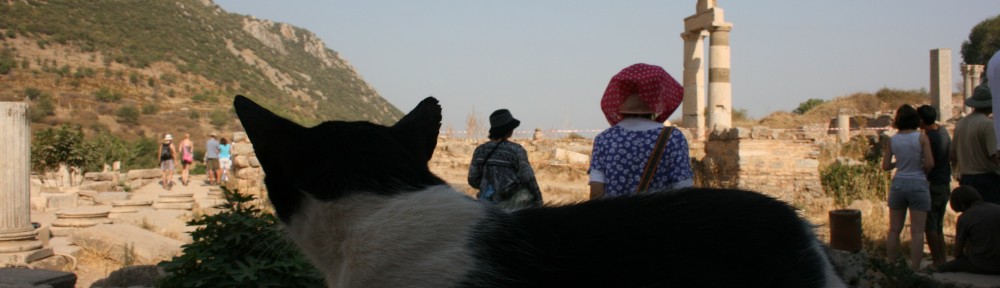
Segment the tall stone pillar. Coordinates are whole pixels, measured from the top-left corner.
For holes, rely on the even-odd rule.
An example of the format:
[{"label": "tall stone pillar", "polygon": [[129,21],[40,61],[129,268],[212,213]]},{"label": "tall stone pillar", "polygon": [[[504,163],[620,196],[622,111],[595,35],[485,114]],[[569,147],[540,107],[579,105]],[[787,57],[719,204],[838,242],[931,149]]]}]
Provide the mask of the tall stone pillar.
[{"label": "tall stone pillar", "polygon": [[0,266],[6,264],[27,263],[52,254],[50,249],[46,254],[33,253],[42,249],[42,243],[36,239],[37,232],[30,220],[30,143],[31,137],[28,116],[28,104],[21,102],[0,102],[0,155],[4,155],[0,164]]},{"label": "tall stone pillar", "polygon": [[969,65],[971,69],[970,77],[972,82],[973,89],[981,84],[981,77],[985,71],[985,66],[983,65]]},{"label": "tall stone pillar", "polygon": [[951,65],[951,50],[946,48],[934,49],[930,51],[930,55],[931,85],[930,85],[932,104],[939,110],[939,116],[938,120],[944,122],[952,118],[952,99]]},{"label": "tall stone pillar", "polygon": [[712,29],[710,36],[709,80],[708,103],[708,112],[707,129],[726,129],[732,127],[732,88],[730,80],[730,57],[729,34],[731,30],[732,26],[717,26]]},{"label": "tall stone pillar", "polygon": [[705,72],[704,65],[705,61],[704,56],[704,37],[707,36],[707,32],[703,31],[682,33],[681,36],[685,42],[683,83],[684,89],[683,112],[683,126],[689,128],[693,129],[696,139],[702,139],[705,134],[705,93],[704,78]]}]

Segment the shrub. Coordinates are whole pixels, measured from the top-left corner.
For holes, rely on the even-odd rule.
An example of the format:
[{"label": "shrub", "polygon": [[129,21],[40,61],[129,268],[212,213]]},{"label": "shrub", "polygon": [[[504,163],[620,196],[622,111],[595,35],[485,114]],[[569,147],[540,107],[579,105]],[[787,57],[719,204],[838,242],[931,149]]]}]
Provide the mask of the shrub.
[{"label": "shrub", "polygon": [[33,101],[37,100],[42,94],[42,92],[40,89],[32,87],[28,87],[24,89],[24,95],[29,99]]},{"label": "shrub", "polygon": [[794,111],[793,109],[793,113],[801,115],[826,102],[825,100],[815,98],[811,98],[801,103]]},{"label": "shrub", "polygon": [[117,102],[122,99],[119,93],[112,91],[105,87],[101,87],[95,94],[96,101],[112,103]]},{"label": "shrub", "polygon": [[224,111],[218,110],[214,110],[216,111],[211,112],[209,116],[211,124],[217,128],[221,128],[230,121],[230,115]]},{"label": "shrub", "polygon": [[139,110],[132,106],[122,106],[117,110],[115,114],[117,122],[131,126],[139,125]]},{"label": "shrub", "polygon": [[5,48],[2,50],[0,50],[0,75],[4,75],[9,73],[12,69],[16,67],[16,61],[14,58],[14,54],[9,48]]},{"label": "shrub", "polygon": [[78,127],[66,125],[62,125],[57,128],[47,128],[43,130],[35,132],[31,144],[31,162],[32,170],[41,173],[55,169],[61,164],[77,167],[85,167],[88,161],[88,151],[90,148],[84,141],[82,130]]},{"label": "shrub", "polygon": [[151,103],[143,105],[142,110],[142,114],[147,115],[156,114],[159,110],[158,111],[158,106],[154,103]]},{"label": "shrub", "polygon": [[157,264],[168,272],[168,276],[160,280],[157,286],[164,287],[320,287],[324,285],[322,275],[304,259],[303,255],[287,240],[283,237],[275,217],[271,214],[263,212],[251,203],[255,197],[223,189],[227,202],[219,207],[225,210],[215,215],[206,216],[190,221],[188,225],[201,227],[191,233],[193,242],[184,246],[182,255]]},{"label": "shrub", "polygon": [[[39,122],[46,117],[55,115],[55,108],[50,95],[39,92],[38,96],[33,97],[33,101],[34,100],[29,111],[29,119],[33,122]],[[38,91],[36,88],[34,91]],[[32,98],[30,95],[29,98]]]}]

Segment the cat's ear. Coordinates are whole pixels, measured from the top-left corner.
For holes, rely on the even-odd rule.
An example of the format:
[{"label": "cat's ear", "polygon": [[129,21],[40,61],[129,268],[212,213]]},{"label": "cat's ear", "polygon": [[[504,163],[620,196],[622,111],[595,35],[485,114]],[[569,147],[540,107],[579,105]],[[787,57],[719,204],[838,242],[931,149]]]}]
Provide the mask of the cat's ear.
[{"label": "cat's ear", "polygon": [[441,125],[442,117],[441,113],[442,109],[437,99],[433,97],[428,97],[423,100],[411,111],[396,123],[392,128],[396,137],[400,137],[400,141],[412,147],[422,159],[425,163],[430,160],[435,149],[438,135]]},{"label": "cat's ear", "polygon": [[290,169],[285,161],[296,158],[292,154],[300,143],[300,136],[305,128],[291,121],[277,115],[242,95],[237,95],[233,104],[237,115],[254,147],[255,153],[267,175],[278,175],[282,169]]}]

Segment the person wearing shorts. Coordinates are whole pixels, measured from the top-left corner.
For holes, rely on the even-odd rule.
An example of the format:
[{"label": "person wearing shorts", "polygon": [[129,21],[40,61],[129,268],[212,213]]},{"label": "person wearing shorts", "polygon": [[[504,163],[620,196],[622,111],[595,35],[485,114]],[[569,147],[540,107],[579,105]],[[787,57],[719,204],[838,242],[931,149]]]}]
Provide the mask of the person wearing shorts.
[{"label": "person wearing shorts", "polygon": [[232,164],[230,151],[232,146],[227,139],[223,137],[220,141],[219,150],[219,162],[221,170],[221,181],[224,182],[228,181],[228,172]]},{"label": "person wearing shorts", "polygon": [[910,268],[918,272],[923,255],[924,237],[927,214],[931,207],[929,184],[925,175],[934,167],[934,161],[927,135],[919,132],[920,119],[915,108],[905,103],[897,110],[893,125],[899,131],[889,139],[883,150],[882,168],[887,171],[896,169],[888,197],[888,203],[890,210],[890,225],[886,243],[888,260],[892,264],[898,257],[898,247],[906,216],[909,210],[911,227],[910,260]]},{"label": "person wearing shorts", "polygon": [[161,184],[164,189],[169,190],[172,186],[172,175],[174,171],[177,151],[176,148],[172,142],[172,134],[165,134],[163,141],[160,146],[157,154],[160,162],[160,167],[162,175]]},{"label": "person wearing shorts", "polygon": [[206,165],[206,172],[208,175],[208,179],[209,185],[214,185],[218,184],[220,179],[219,150],[219,143],[216,137],[216,133],[212,132],[210,135],[210,139],[206,141],[206,150],[204,158]]}]

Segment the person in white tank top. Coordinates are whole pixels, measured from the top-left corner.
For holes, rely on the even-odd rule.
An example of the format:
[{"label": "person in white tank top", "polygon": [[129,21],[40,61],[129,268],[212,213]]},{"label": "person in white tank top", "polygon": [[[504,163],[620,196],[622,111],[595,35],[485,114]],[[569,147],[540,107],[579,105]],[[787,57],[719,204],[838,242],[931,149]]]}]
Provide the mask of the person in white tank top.
[{"label": "person in white tank top", "polygon": [[925,175],[933,168],[934,162],[928,137],[924,134],[919,132],[920,119],[915,108],[905,103],[896,112],[893,126],[899,131],[888,140],[883,150],[882,168],[887,171],[896,169],[887,201],[890,209],[890,225],[886,242],[887,253],[890,263],[894,262],[898,256],[899,237],[902,230],[908,210],[910,214],[911,232],[911,250],[910,267],[915,271],[919,270],[921,261],[923,257],[924,232],[927,213],[931,208],[929,185]]}]

